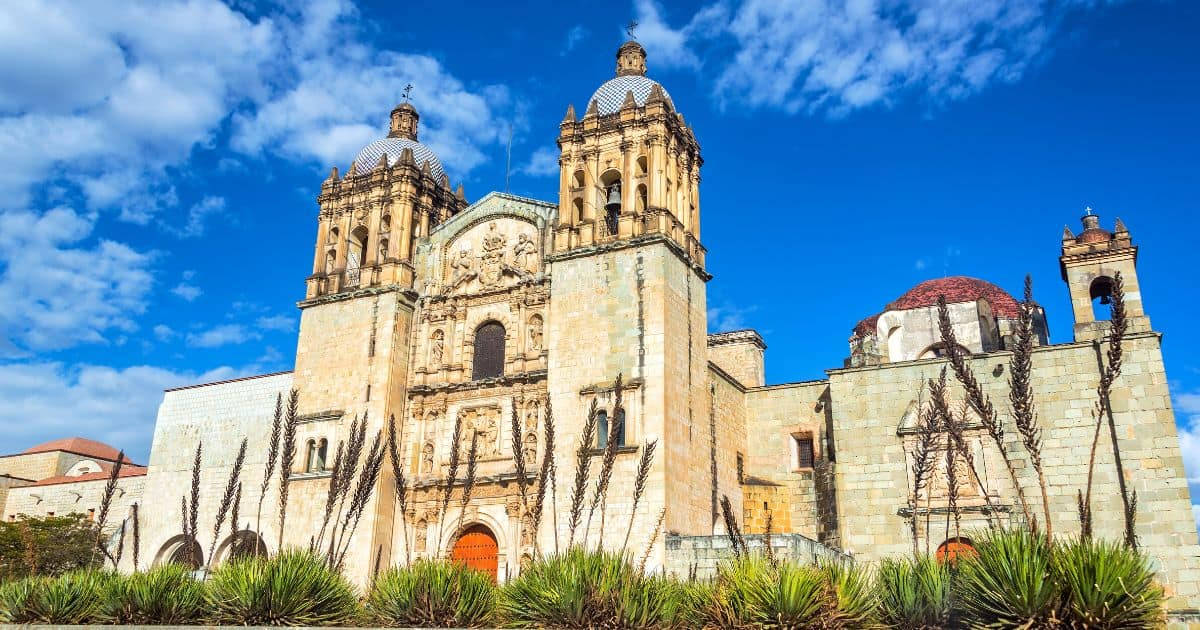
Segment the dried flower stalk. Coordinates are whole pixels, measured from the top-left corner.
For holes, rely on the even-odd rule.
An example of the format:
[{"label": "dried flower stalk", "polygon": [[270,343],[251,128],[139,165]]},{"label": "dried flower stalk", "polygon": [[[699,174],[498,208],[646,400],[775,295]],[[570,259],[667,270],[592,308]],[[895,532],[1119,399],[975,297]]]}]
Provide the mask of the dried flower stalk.
[{"label": "dried flower stalk", "polygon": [[261,533],[261,516],[262,506],[273,475],[279,452],[283,418],[282,407],[282,395],[280,392],[277,396],[272,424],[263,476],[261,484],[256,515],[256,532]]},{"label": "dried flower stalk", "polygon": [[635,479],[633,497],[629,522],[621,549],[622,555],[627,547],[630,534],[633,528],[639,502],[645,490],[657,445],[657,440],[647,443],[643,448]]},{"label": "dried flower stalk", "polygon": [[407,526],[408,504],[408,482],[404,473],[399,452],[399,447],[396,430],[395,417],[391,414],[388,425],[388,453],[395,483],[395,493],[396,501],[400,509],[401,521],[405,552],[405,566],[411,564],[411,545]]},{"label": "dried flower stalk", "polygon": [[621,429],[620,414],[622,402],[621,394],[622,386],[622,378],[619,373],[615,382],[615,387],[613,415],[609,420],[605,446],[600,469],[589,510],[584,532],[584,547],[586,547],[593,515],[598,505],[601,506],[601,519],[598,546],[603,546],[604,516],[607,490],[611,477],[619,444],[617,439]]},{"label": "dried flower stalk", "polygon": [[278,549],[283,550],[283,536],[286,517],[289,487],[296,449],[295,437],[298,424],[298,390],[292,389],[289,394],[282,438],[280,457],[279,476],[279,524]]},{"label": "dried flower stalk", "polygon": [[1009,379],[1010,391],[1009,396],[1015,423],[1023,444],[1030,456],[1031,463],[1037,475],[1041,494],[1046,538],[1051,540],[1053,532],[1046,477],[1043,469],[1041,431],[1037,418],[1031,378],[1032,370],[1032,357],[1035,336],[1033,317],[1037,307],[1032,295],[1032,278],[1026,275],[1023,300],[1020,306],[1015,346],[1010,362]]},{"label": "dried flower stalk", "polygon": [[569,535],[567,549],[572,549],[578,525],[582,516],[582,510],[590,468],[590,453],[595,435],[597,420],[597,401],[593,399],[590,406],[580,439],[576,454],[576,466],[574,483],[572,488]]},{"label": "dried flower stalk", "polygon": [[[206,577],[212,565],[213,556],[220,533],[229,510],[240,487],[239,479],[246,454],[248,440],[244,438],[240,446],[239,451],[232,466],[225,490],[215,518],[213,536],[205,567],[204,573]],[[236,513],[234,519],[236,522]]]}]

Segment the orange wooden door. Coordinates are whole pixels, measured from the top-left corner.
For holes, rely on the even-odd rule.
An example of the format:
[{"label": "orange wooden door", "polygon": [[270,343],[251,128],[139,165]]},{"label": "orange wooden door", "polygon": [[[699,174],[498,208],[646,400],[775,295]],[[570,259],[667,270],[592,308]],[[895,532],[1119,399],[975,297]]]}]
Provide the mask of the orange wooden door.
[{"label": "orange wooden door", "polygon": [[452,560],[466,565],[467,567],[487,573],[495,582],[497,578],[498,560],[498,546],[496,538],[485,526],[475,525],[466,529],[456,542],[452,551]]},{"label": "orange wooden door", "polygon": [[949,562],[953,564],[957,562],[958,558],[977,554],[970,540],[965,538],[952,538],[938,546],[935,556],[938,562]]}]

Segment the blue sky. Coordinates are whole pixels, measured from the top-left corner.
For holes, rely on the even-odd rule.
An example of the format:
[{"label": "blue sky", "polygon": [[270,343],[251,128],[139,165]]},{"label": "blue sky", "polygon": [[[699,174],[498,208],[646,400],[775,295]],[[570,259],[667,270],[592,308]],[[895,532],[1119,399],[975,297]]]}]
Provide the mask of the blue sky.
[{"label": "blue sky", "polygon": [[610,3],[604,16],[590,3],[317,2],[267,5],[212,0],[106,3],[32,1],[0,5],[0,361],[0,423],[7,451],[76,433],[108,441],[146,460],[156,409],[164,387],[290,368],[300,299],[311,266],[316,190],[331,165],[344,169],[359,147],[384,132],[387,113],[408,82],[422,117],[422,134],[472,200],[504,186],[505,142],[513,127],[512,192],[553,201],[556,195],[555,134],[568,102],[581,111],[595,87],[611,76],[625,22],[636,17],[651,71],[694,127],[703,149],[703,240],[709,250],[711,329],[758,328],[767,341],[770,382],[819,378],[846,356],[849,328],[924,278],[961,274],[979,276],[1018,293],[1024,273],[1032,273],[1055,342],[1069,341],[1072,321],[1057,262],[1060,233],[1090,204],[1107,224],[1120,215],[1138,243],[1144,304],[1163,340],[1186,460],[1200,477],[1200,328],[1193,325],[1196,282],[1190,278],[1196,231],[1200,77],[1194,33],[1200,28],[1200,7],[1191,2],[1090,0],[777,2],[773,0],[718,0],[703,4]]}]

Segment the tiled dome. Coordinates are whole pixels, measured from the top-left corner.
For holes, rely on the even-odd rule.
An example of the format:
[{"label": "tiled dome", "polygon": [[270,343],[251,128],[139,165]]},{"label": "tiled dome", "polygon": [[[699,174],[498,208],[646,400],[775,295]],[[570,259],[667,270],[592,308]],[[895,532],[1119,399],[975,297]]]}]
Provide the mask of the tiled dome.
[{"label": "tiled dome", "polygon": [[[72,437],[54,440],[26,449],[22,454],[30,454],[63,451],[110,461],[116,461],[119,452],[116,448],[100,442],[80,437]],[[122,462],[132,464],[132,462],[128,457],[124,457]]]},{"label": "tiled dome", "polygon": [[937,304],[938,297],[944,295],[948,303],[966,302],[984,299],[989,303],[995,316],[1002,319],[1016,319],[1019,315],[1019,303],[1005,290],[987,281],[965,276],[952,276],[924,281],[915,286],[887,305],[881,313],[866,318],[857,323],[853,330],[855,334],[861,336],[875,333],[875,327],[880,315],[889,311],[899,311],[930,307]]},{"label": "tiled dome", "polygon": [[659,85],[668,103],[674,107],[669,95],[659,83],[643,75],[631,75],[613,77],[600,86],[594,93],[589,101],[596,101],[598,114],[607,115],[619,112],[628,92],[632,92],[636,103],[640,107],[645,105],[654,86]]},{"label": "tiled dome", "polygon": [[432,150],[420,142],[401,137],[386,137],[370,143],[359,152],[355,159],[355,163],[360,174],[373,170],[378,164],[381,156],[387,154],[388,166],[393,166],[399,161],[401,153],[405,148],[412,150],[414,160],[418,168],[428,160],[432,176],[439,180],[446,174],[439,159]]}]

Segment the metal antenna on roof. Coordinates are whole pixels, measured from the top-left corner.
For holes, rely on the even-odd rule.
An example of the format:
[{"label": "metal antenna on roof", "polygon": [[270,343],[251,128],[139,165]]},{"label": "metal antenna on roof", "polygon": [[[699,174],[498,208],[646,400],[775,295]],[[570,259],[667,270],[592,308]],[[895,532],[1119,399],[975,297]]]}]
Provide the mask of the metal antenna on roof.
[{"label": "metal antenna on roof", "polygon": [[626,25],[625,30],[630,40],[636,40],[636,36],[635,32],[639,24],[636,20],[632,20]]},{"label": "metal antenna on roof", "polygon": [[509,183],[511,168],[511,152],[513,136],[513,126],[510,121],[510,131],[507,148],[505,182],[505,193],[510,193]]}]

